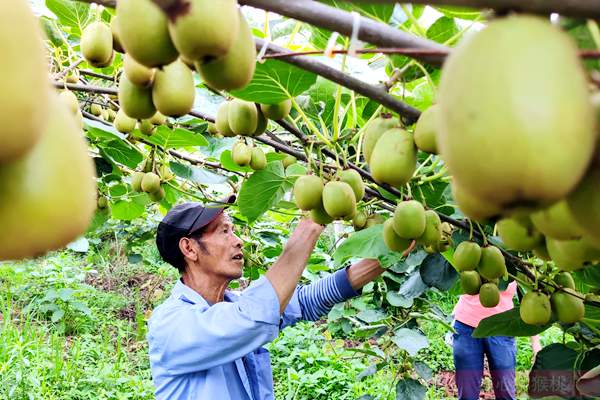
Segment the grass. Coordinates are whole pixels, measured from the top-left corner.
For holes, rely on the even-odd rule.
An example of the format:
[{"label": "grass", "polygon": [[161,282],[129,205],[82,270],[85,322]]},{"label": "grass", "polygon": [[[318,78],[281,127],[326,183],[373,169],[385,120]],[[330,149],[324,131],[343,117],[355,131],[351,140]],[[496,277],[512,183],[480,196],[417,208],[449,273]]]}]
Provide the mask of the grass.
[{"label": "grass", "polygon": [[[154,246],[141,244],[135,251],[136,256],[126,255],[113,239],[101,242],[86,255],[67,251],[57,252],[36,260],[13,263],[0,263],[0,399],[30,400],[45,399],[154,399],[145,338],[147,320],[153,308],[164,300],[178,276],[177,271],[161,262]],[[301,323],[284,331],[270,346],[277,399],[288,400],[348,399],[373,400],[388,400],[396,398],[394,382],[402,374],[402,359],[397,359],[395,364],[378,370],[373,369],[379,358],[353,350],[356,344],[331,336],[326,324]],[[428,364],[434,371],[451,371],[453,367],[451,348],[444,342],[445,328],[440,324],[423,320],[421,328],[429,339],[430,347],[420,351],[417,358]],[[518,385],[520,394],[526,393],[527,371],[531,365],[531,352],[527,338],[518,338]],[[447,293],[432,293],[429,298],[445,312],[450,312],[456,299]],[[542,334],[542,345],[561,340],[561,331],[556,327]],[[444,386],[429,384],[427,399],[445,399]]]}]

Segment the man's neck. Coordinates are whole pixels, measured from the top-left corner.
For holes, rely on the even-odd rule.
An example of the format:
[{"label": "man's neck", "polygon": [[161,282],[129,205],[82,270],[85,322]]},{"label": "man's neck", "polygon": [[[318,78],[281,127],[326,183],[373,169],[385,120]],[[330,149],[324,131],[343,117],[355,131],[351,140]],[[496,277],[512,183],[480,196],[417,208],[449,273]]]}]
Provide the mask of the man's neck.
[{"label": "man's neck", "polygon": [[188,269],[182,276],[182,280],[184,284],[192,289],[202,296],[207,301],[211,304],[215,304],[224,300],[224,293],[230,282],[222,277],[212,276],[200,273],[197,271],[191,271]]}]

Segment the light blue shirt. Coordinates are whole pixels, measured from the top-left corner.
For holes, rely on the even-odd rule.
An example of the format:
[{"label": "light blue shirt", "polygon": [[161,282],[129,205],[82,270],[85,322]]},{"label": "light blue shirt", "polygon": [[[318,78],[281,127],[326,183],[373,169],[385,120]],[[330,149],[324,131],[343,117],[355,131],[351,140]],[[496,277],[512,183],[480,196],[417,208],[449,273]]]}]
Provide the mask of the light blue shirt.
[{"label": "light blue shirt", "polygon": [[261,277],[240,293],[225,292],[225,301],[211,305],[196,292],[178,280],[169,298],[154,311],[149,323],[148,338],[150,359],[157,400],[274,400],[273,383],[269,352],[261,346],[277,338],[280,329],[302,320],[316,320],[328,313],[335,304],[358,295],[351,287],[346,270],[341,270],[327,277],[305,286],[298,286],[283,314],[279,314],[279,300],[273,287],[266,277]]}]

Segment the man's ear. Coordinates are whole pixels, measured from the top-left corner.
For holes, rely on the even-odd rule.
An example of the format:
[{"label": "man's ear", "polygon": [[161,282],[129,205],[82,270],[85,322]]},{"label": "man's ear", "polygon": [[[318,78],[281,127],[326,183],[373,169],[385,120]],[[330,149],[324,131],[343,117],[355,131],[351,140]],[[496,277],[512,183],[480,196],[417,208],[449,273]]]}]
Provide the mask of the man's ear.
[{"label": "man's ear", "polygon": [[186,237],[182,237],[179,242],[179,248],[185,258],[187,258],[193,261],[197,261],[198,257],[197,246],[194,245],[194,240]]}]

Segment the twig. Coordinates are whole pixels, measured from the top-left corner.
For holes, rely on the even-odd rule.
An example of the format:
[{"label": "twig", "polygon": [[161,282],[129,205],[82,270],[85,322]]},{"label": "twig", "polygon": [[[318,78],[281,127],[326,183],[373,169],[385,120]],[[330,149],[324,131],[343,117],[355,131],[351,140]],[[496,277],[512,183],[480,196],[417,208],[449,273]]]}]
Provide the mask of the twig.
[{"label": "twig", "polygon": [[79,70],[81,74],[101,79],[115,82],[115,77],[113,76],[102,74],[90,70],[86,70],[80,69],[82,70]]},{"label": "twig", "polygon": [[55,87],[60,88],[67,88],[73,91],[78,91],[92,93],[117,95],[119,91],[115,88],[103,87],[97,86],[93,86],[82,84],[74,84],[66,83],[58,81],[51,82]]},{"label": "twig", "polygon": [[54,75],[53,79],[57,81],[58,81],[64,78],[67,74],[73,70],[80,64],[85,60],[81,58],[70,65],[69,66],[58,73]]}]

